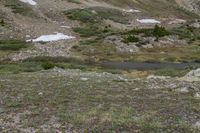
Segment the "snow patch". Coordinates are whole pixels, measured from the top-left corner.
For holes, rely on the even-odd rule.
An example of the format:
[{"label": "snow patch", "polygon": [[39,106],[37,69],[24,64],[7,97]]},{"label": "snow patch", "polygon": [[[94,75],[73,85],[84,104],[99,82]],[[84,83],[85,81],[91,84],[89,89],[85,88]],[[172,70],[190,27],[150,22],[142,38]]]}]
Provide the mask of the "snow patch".
[{"label": "snow patch", "polygon": [[142,11],[139,10],[132,9],[126,10],[128,9],[123,9],[124,12],[133,13],[138,13]]},{"label": "snow patch", "polygon": [[22,2],[32,5],[37,5],[37,3],[35,1],[31,0],[19,0]]},{"label": "snow patch", "polygon": [[160,21],[153,19],[137,19],[138,22],[146,24],[153,24],[158,23],[156,24],[162,23]]},{"label": "snow patch", "polygon": [[35,39],[26,40],[28,41],[26,42],[32,42],[30,41],[35,42],[48,42],[61,40],[72,39],[76,37],[65,35],[62,33],[57,33],[55,34],[47,35],[43,35]]},{"label": "snow patch", "polygon": [[169,24],[182,24],[186,23],[186,20],[180,19],[176,19],[174,20],[169,22]]},{"label": "snow patch", "polygon": [[70,29],[72,27],[68,26],[65,26],[63,25],[59,27],[64,28]]}]

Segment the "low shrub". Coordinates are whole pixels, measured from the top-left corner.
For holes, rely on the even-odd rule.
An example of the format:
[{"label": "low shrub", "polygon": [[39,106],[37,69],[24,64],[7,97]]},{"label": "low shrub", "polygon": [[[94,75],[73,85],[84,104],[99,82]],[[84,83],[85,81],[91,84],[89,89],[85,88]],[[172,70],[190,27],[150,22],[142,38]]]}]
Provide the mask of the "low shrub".
[{"label": "low shrub", "polygon": [[2,26],[5,26],[5,21],[2,19],[0,22],[1,27]]},{"label": "low shrub", "polygon": [[46,70],[54,68],[54,67],[57,65],[52,62],[45,62],[41,64],[42,68]]},{"label": "low shrub", "polygon": [[73,20],[77,20],[85,23],[93,23],[97,22],[98,18],[99,19],[96,14],[95,14],[89,9],[71,9],[64,12],[64,14],[69,18]]},{"label": "low shrub", "polygon": [[164,26],[163,28],[161,25],[161,27],[157,25],[156,24],[153,30],[153,35],[158,38],[161,37],[166,36],[170,34],[169,31],[166,30]]},{"label": "low shrub", "polygon": [[123,42],[127,43],[132,42],[139,42],[139,38],[134,36],[135,35],[128,34],[130,35],[125,35],[123,38]]}]

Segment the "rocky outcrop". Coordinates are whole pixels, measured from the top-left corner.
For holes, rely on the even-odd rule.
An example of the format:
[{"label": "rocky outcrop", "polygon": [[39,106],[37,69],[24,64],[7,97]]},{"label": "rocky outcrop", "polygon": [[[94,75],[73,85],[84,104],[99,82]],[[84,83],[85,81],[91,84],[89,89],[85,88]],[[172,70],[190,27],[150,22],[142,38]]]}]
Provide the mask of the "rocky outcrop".
[{"label": "rocky outcrop", "polygon": [[181,80],[193,82],[198,81],[200,81],[200,68],[199,68],[195,70],[193,70],[191,71],[184,76],[185,77],[180,78]]},{"label": "rocky outcrop", "polygon": [[200,14],[200,0],[176,0],[176,1],[179,5],[185,9],[197,14]]},{"label": "rocky outcrop", "polygon": [[139,49],[136,45],[136,43],[128,43],[128,44],[123,42],[121,37],[117,36],[113,36],[115,35],[111,36],[110,36],[105,39],[105,42],[110,43],[115,45],[117,50],[120,52],[127,53],[135,53],[139,52]]}]

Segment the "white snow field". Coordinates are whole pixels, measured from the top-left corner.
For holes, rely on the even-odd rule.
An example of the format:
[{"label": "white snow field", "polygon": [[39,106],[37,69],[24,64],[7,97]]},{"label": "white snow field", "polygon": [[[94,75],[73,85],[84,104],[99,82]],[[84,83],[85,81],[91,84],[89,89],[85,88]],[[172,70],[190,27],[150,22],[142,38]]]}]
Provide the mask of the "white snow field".
[{"label": "white snow field", "polygon": [[76,37],[65,35],[62,33],[57,33],[55,34],[47,35],[43,35],[35,39],[31,39],[26,41],[28,42],[32,42],[30,41],[35,42],[47,42],[56,41],[63,40],[72,39]]},{"label": "white snow field", "polygon": [[142,11],[139,10],[132,9],[126,10],[128,9],[123,9],[124,12],[133,13],[138,13]]},{"label": "white snow field", "polygon": [[155,24],[158,23],[156,24],[162,23],[160,21],[153,19],[137,19],[138,22],[146,24]]},{"label": "white snow field", "polygon": [[32,5],[37,5],[37,3],[35,1],[31,0],[19,0],[22,2]]}]

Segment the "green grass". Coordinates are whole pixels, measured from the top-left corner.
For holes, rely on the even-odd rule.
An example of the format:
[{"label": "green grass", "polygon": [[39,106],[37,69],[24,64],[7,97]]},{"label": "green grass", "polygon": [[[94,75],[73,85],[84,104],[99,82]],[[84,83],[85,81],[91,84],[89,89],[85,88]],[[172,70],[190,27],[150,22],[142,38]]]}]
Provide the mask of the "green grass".
[{"label": "green grass", "polygon": [[66,1],[70,2],[78,4],[81,4],[81,1],[79,0],[68,0]]},{"label": "green grass", "polygon": [[29,43],[23,41],[17,40],[0,40],[0,50],[5,50],[3,51],[8,50],[13,51],[17,51],[23,48],[27,48],[29,45]]},{"label": "green grass", "polygon": [[[195,61],[199,62],[200,58],[200,49],[199,44],[200,38],[199,36],[200,34],[198,29],[192,28],[186,25],[180,27],[172,28],[166,28],[161,26],[157,26],[157,25],[153,28],[135,28],[125,32],[113,32],[110,29],[108,32],[104,33],[102,28],[100,28],[96,25],[86,25],[85,27],[81,27],[74,30],[83,37],[92,37],[89,39],[83,39],[80,43],[81,46],[74,46],[75,53],[81,54],[87,58],[93,56],[97,60],[122,60],[141,61],[139,62],[145,61],[168,62],[172,62]],[[114,44],[109,44],[104,42],[104,38],[110,35],[114,35],[121,36],[126,44],[127,43],[132,42],[136,42],[139,47],[146,44],[141,38],[150,37],[156,37],[158,41],[158,39],[164,36],[173,35],[177,35],[181,39],[185,40],[189,45],[173,46],[167,46],[163,48],[162,47],[146,48],[140,48],[140,52],[131,55],[127,53],[122,53],[117,51]],[[105,45],[107,47],[105,50]]]},{"label": "green grass", "polygon": [[171,29],[171,33],[174,34],[178,35],[180,38],[181,39],[187,39],[191,41],[195,41],[200,40],[200,33],[199,29],[193,28],[187,25],[183,25],[183,26]]},{"label": "green grass", "polygon": [[83,27],[79,27],[72,29],[77,33],[79,33],[81,37],[84,37],[97,36],[102,33],[102,29],[95,25],[90,25]]},{"label": "green grass", "polygon": [[89,40],[84,40],[80,41],[80,43],[78,44],[83,45],[94,45],[98,44],[99,40],[95,39],[87,39]]},{"label": "green grass", "polygon": [[26,4],[22,2],[21,2],[18,0],[6,0],[5,2],[5,6],[8,7],[10,7],[13,13],[17,13],[23,15],[28,16],[31,17],[29,16],[36,17],[37,16],[34,12],[32,8]]},{"label": "green grass", "polygon": [[43,69],[42,68],[40,65],[41,64],[30,62],[27,63],[1,63],[0,66],[0,73],[14,73],[29,72],[35,72]]},{"label": "green grass", "polygon": [[47,62],[62,63],[76,63],[83,64],[84,63],[83,60],[82,60],[75,58],[69,58],[60,56],[59,58],[59,56],[57,57],[43,56],[36,56],[38,57],[28,58],[23,61],[24,62]]},{"label": "green grass", "polygon": [[100,21],[100,18],[93,12],[89,9],[71,9],[69,10],[68,10],[64,12],[67,17],[73,20],[77,20],[82,22],[85,23],[96,23]]},{"label": "green grass", "polygon": [[141,35],[145,37],[153,36],[159,38],[165,36],[167,36],[173,33],[169,32],[171,31],[167,29],[166,28],[161,26],[155,25],[154,28],[135,28],[128,31],[124,33],[121,33],[129,36],[132,35]]},{"label": "green grass", "polygon": [[164,76],[177,77],[181,77],[186,75],[189,71],[194,70],[195,66],[192,70],[192,68],[176,69],[161,69],[155,70],[151,72],[149,73],[151,73],[158,76]]},{"label": "green grass", "polygon": [[85,23],[101,23],[103,19],[104,20],[108,19],[113,21],[116,22],[126,24],[129,22],[130,18],[129,18],[130,16],[125,15],[124,16],[122,11],[116,9],[100,7],[90,7],[92,8],[78,9],[74,9],[68,10],[64,12],[67,17],[73,20],[77,20],[82,22]]},{"label": "green grass", "polygon": [[[59,73],[44,72],[40,73],[27,73],[11,75],[12,74],[1,74],[0,79],[0,99],[2,103],[1,109],[5,111],[1,112],[1,117],[3,124],[7,123],[8,124],[7,128],[2,130],[7,130],[16,131],[10,126],[19,114],[19,121],[15,126],[24,129],[31,127],[40,131],[43,132],[41,125],[45,124],[51,127],[50,129],[47,128],[48,132],[55,131],[56,129],[61,131],[82,132],[98,133],[107,132],[121,132],[162,133],[176,132],[189,133],[199,132],[199,129],[193,128],[192,124],[198,120],[199,109],[199,100],[190,99],[191,94],[185,94],[170,90],[169,88],[155,89],[148,90],[149,83],[144,80],[133,80],[130,82],[123,82],[114,80],[113,76],[102,76],[78,72],[76,73]],[[81,77],[88,77],[87,81],[80,80]],[[137,91],[133,90],[136,88],[141,88]],[[60,124],[59,128],[54,127]]]}]

